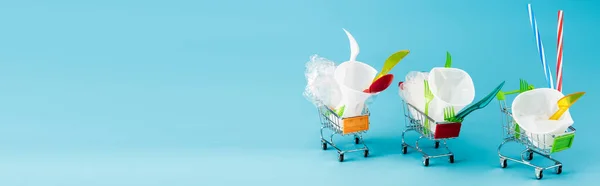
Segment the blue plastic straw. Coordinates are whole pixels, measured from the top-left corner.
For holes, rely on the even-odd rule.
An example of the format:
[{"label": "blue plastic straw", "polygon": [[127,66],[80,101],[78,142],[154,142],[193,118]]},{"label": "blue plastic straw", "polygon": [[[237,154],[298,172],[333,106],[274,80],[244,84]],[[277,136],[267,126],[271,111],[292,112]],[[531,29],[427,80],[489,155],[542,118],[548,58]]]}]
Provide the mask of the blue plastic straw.
[{"label": "blue plastic straw", "polygon": [[533,11],[531,7],[531,4],[528,4],[528,8],[530,20],[530,23],[533,30],[535,39],[536,39],[538,52],[539,53],[543,68],[544,68],[544,72],[546,80],[548,84],[548,87],[554,89],[554,85],[551,73],[549,66],[546,62],[546,60],[543,46],[537,25],[537,24]]}]

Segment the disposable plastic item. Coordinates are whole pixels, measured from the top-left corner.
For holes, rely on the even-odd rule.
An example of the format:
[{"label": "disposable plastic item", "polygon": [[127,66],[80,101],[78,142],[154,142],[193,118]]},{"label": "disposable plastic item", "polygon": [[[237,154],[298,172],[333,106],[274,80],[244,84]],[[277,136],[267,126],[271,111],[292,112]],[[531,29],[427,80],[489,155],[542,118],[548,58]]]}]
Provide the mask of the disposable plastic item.
[{"label": "disposable plastic item", "polygon": [[[423,112],[425,107],[424,88],[424,80],[428,80],[429,72],[411,71],[406,75],[405,80],[399,88],[399,94],[403,100],[412,105],[417,109]],[[411,115],[416,118],[418,117],[418,113],[412,109],[409,109]]]},{"label": "disposable plastic item", "polygon": [[334,78],[334,72],[336,67],[334,62],[314,54],[306,64],[306,68],[305,75],[307,82],[305,90],[303,94],[305,98],[315,105],[317,107],[324,104],[331,108],[337,106],[341,101],[341,92],[337,83]]},{"label": "disposable plastic item", "polygon": [[[552,144],[554,139],[551,136],[551,134],[563,134],[574,122],[568,110],[557,120],[551,120],[548,118],[558,110],[557,101],[565,96],[562,93],[554,89],[548,88],[537,88],[520,94],[515,98],[512,104],[512,111],[514,120],[518,123],[521,128],[526,131],[531,141],[538,147],[547,147]],[[540,142],[545,144],[545,146],[541,146]]]},{"label": "disposable plastic item", "polygon": [[450,106],[454,107],[456,111],[460,110],[469,104],[473,102],[475,95],[475,90],[473,82],[468,73],[461,69],[456,68],[434,67],[429,73],[428,80],[430,89],[435,98],[434,98],[429,107],[429,114],[434,120],[439,121],[444,120],[443,109]]},{"label": "disposable plastic item", "polygon": [[377,75],[377,71],[372,67],[364,63],[356,61],[348,61],[339,65],[335,70],[334,75],[335,79],[339,86],[341,91],[342,97],[342,102],[337,106],[346,106],[342,117],[351,117],[360,115],[364,107],[365,103],[373,94],[362,92],[371,85],[373,78]]},{"label": "disposable plastic item", "polygon": [[401,50],[389,56],[384,63],[382,70],[379,73],[375,78],[373,81],[375,81],[385,75],[389,73],[403,58],[407,56],[410,52],[409,50]]},{"label": "disposable plastic item", "polygon": [[[564,112],[568,110],[573,104],[585,94],[585,92],[577,92],[565,96],[557,101],[557,104],[559,108],[559,110],[552,115],[549,119],[552,120],[556,120],[560,118]],[[559,92],[561,91],[557,89]]]},{"label": "disposable plastic item", "polygon": [[324,75],[320,76],[317,82],[313,85],[316,91],[316,95],[319,100],[321,100],[322,103],[330,108],[333,108],[341,102],[342,93],[337,83],[333,77],[328,75]]},{"label": "disposable plastic item", "polygon": [[462,122],[466,116],[470,114],[472,112],[478,109],[481,109],[487,106],[496,96],[501,90],[505,82],[503,81],[502,83],[498,85],[495,89],[486,96],[479,101],[466,108],[458,113],[454,116],[450,116],[455,114],[453,114],[455,110],[453,110],[449,113],[450,115],[448,119],[459,122]]},{"label": "disposable plastic item", "polygon": [[357,42],[353,36],[345,29],[342,30],[346,33],[346,34],[348,38],[350,47],[350,52],[351,52],[349,61],[356,61],[356,58],[360,51],[360,48]]},{"label": "disposable plastic item", "polygon": [[390,86],[392,82],[394,77],[393,74],[386,74],[374,81],[367,89],[363,90],[363,92],[368,93],[375,94],[373,93],[378,93],[386,89]]}]

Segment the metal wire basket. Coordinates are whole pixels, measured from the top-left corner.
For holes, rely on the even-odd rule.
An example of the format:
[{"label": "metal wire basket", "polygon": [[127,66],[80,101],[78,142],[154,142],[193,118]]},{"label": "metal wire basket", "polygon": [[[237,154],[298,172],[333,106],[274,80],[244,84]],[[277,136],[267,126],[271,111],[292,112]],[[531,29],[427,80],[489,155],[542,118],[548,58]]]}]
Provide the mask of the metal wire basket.
[{"label": "metal wire basket", "polygon": [[[324,105],[318,107],[319,114],[322,127],[321,126],[320,133],[321,141],[323,150],[327,150],[328,145],[332,147],[337,150],[338,154],[338,160],[343,163],[344,159],[344,154],[352,152],[364,151],[364,157],[368,157],[369,153],[369,149],[364,142],[362,134],[369,130],[369,119],[370,113],[366,105],[363,110],[362,115],[359,116],[343,118],[341,117],[331,109]],[[356,144],[356,148],[343,150],[334,143],[334,136],[354,136],[354,143]],[[323,134],[324,128],[333,132],[329,137],[329,139],[325,139]]]},{"label": "metal wire basket", "polygon": [[[456,138],[460,135],[461,123],[459,122],[436,121],[429,116],[425,114],[414,106],[403,99],[402,101],[405,118],[405,129],[402,133],[402,153],[406,154],[409,147],[419,152],[423,155],[423,162],[424,166],[429,166],[429,159],[432,158],[448,157],[450,163],[454,163],[454,155],[450,150],[447,144],[446,140]],[[424,138],[434,141],[434,147],[438,149],[441,141],[447,152],[438,154],[427,154],[419,145],[419,141]],[[405,134],[410,131],[416,132],[421,135],[416,141],[414,146],[408,145],[405,140]],[[432,131],[429,126],[434,126]]]},{"label": "metal wire basket", "polygon": [[[511,108],[509,104],[507,104],[506,95],[521,93],[533,89],[533,86],[526,86],[527,90],[518,90],[507,92],[499,92],[497,97],[500,107],[503,136],[503,142],[498,147],[498,153],[500,160],[500,164],[502,168],[507,168],[507,159],[515,162],[533,167],[535,170],[535,177],[540,180],[543,176],[543,170],[554,169],[558,175],[562,172],[563,163],[551,157],[551,154],[569,149],[572,145],[576,129],[571,126],[563,134],[533,134],[526,131],[517,124],[512,116]],[[522,145],[526,148],[521,153],[521,158],[517,159],[511,158],[501,153],[502,146],[510,142],[514,142]],[[548,166],[543,166],[534,164],[530,161],[534,158],[534,154],[537,154],[542,157],[553,162],[555,164]]]}]

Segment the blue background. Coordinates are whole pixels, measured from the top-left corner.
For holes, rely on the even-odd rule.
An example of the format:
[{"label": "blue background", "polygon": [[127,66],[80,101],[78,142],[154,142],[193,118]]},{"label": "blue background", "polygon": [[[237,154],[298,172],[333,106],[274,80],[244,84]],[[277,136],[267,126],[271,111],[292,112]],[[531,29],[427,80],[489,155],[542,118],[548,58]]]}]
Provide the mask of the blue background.
[{"label": "blue background", "polygon": [[[425,0],[366,1],[352,0],[258,0],[254,1],[234,0],[195,1],[189,0],[158,1],[154,0],[52,1],[25,0],[0,2],[0,177],[0,186],[127,185],[363,185],[443,184],[452,185],[527,185],[592,184],[599,172],[596,116],[599,89],[594,81],[598,70],[599,14],[600,2],[591,0],[484,1],[466,0],[443,1]],[[321,151],[317,111],[302,95],[306,82],[303,74],[310,55],[317,54],[340,63],[349,58],[349,45],[342,28],[349,29],[362,48],[358,59],[380,69],[385,59],[396,50],[410,49],[412,53],[391,71],[396,75],[395,84],[412,70],[427,71],[433,67],[443,65],[446,51],[452,52],[455,67],[465,69],[472,77],[480,98],[503,80],[507,89],[517,88],[520,77],[539,87],[546,85],[528,18],[527,4],[532,2],[551,68],[555,72],[557,10],[565,10],[564,37],[564,92],[587,91],[586,95],[571,110],[578,132],[573,148],[554,155],[565,164],[563,174],[558,176],[548,171],[542,181],[534,180],[532,168],[510,162],[507,169],[500,169],[496,148],[501,140],[500,118],[496,101],[466,119],[460,138],[449,142],[456,155],[456,164],[448,164],[445,159],[432,160],[431,167],[423,167],[418,154],[401,155],[400,136],[404,124],[397,88],[393,87],[380,94],[372,106],[371,129],[365,137],[373,155],[365,160],[360,153],[346,155],[346,162],[338,163],[335,151]],[[521,147],[515,145],[509,153],[517,155]]]}]

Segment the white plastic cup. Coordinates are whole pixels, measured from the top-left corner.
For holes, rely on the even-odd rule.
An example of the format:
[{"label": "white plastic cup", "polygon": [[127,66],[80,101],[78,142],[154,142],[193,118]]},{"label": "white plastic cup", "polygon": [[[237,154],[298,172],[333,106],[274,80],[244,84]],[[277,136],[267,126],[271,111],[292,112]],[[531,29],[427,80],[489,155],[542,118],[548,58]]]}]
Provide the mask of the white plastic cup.
[{"label": "white plastic cup", "polygon": [[366,101],[373,94],[362,92],[372,84],[373,80],[377,74],[377,70],[370,66],[364,63],[356,61],[349,61],[342,63],[335,69],[334,76],[340,88],[342,96],[342,100],[338,107],[346,105],[342,117],[352,117],[361,115]]},{"label": "white plastic cup", "polygon": [[[450,106],[454,107],[455,114],[468,105],[473,102],[475,95],[475,88],[472,79],[468,73],[461,69],[456,68],[434,67],[429,73],[428,79],[429,87],[434,97],[429,106],[429,116],[438,121],[444,121],[443,109]],[[436,127],[433,125],[432,129]]]},{"label": "white plastic cup", "polygon": [[[538,88],[520,94],[512,101],[512,111],[514,120],[518,123],[521,128],[525,130],[533,144],[542,148],[548,148],[553,142],[554,138],[551,137],[551,134],[563,134],[574,122],[568,110],[557,120],[548,120],[558,109],[557,101],[565,96],[562,93],[554,89],[546,88]],[[544,145],[537,143],[544,142]]]}]

